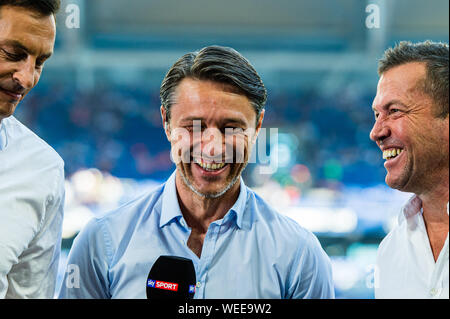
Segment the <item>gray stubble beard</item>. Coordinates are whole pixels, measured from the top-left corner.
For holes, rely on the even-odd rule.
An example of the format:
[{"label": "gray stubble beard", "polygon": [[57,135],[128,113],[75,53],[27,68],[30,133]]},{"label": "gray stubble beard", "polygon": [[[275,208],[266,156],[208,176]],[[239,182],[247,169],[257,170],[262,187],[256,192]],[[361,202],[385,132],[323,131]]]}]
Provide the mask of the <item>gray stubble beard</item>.
[{"label": "gray stubble beard", "polygon": [[179,168],[177,165],[177,169],[181,176],[183,181],[188,188],[197,195],[206,199],[214,199],[218,198],[222,196],[232,188],[236,183],[240,179],[242,171],[244,170],[247,165],[247,163],[245,163],[245,164],[238,175],[234,177],[230,183],[221,191],[217,193],[213,194],[206,194],[202,193],[196,189]]}]

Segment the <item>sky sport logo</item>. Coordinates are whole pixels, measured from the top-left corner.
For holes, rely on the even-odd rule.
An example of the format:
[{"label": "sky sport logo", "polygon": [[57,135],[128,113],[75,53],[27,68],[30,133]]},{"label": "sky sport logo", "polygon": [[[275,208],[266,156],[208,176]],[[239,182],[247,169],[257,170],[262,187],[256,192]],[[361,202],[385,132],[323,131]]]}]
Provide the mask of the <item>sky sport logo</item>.
[{"label": "sky sport logo", "polygon": [[178,292],[178,285],[177,283],[173,283],[161,281],[153,280],[149,279],[147,283],[147,286],[153,288],[162,289],[176,292],[177,290]]},{"label": "sky sport logo", "polygon": [[195,285],[189,285],[189,293],[195,293]]}]

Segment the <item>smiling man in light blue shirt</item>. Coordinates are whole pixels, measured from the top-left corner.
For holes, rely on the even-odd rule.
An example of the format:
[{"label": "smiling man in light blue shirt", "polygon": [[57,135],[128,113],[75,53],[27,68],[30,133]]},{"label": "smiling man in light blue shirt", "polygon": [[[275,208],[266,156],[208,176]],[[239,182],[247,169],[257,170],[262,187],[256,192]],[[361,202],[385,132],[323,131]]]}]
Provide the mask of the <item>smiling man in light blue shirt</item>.
[{"label": "smiling man in light blue shirt", "polygon": [[232,48],[212,46],[183,56],[170,69],[161,86],[161,113],[167,137],[172,147],[172,158],[178,167],[168,180],[155,190],[128,203],[114,211],[92,220],[77,237],[69,255],[69,266],[80,276],[71,282],[72,271],[67,271],[60,294],[60,298],[146,298],[146,280],[151,267],[160,255],[171,255],[192,259],[197,279],[195,298],[334,298],[330,261],[314,234],[300,227],[297,223],[276,211],[244,184],[241,174],[246,165],[263,121],[266,90],[259,76],[247,60]]}]

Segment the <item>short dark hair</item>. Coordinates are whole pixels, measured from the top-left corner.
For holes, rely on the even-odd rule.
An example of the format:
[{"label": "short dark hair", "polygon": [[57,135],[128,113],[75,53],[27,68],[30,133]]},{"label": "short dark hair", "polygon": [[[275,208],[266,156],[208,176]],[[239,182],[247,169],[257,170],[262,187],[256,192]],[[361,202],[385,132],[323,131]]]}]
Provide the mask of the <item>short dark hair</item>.
[{"label": "short dark hair", "polygon": [[255,110],[257,117],[257,122],[264,107],[267,97],[267,91],[260,77],[249,61],[238,52],[232,48],[213,45],[206,47],[197,52],[192,52],[184,55],[178,60],[174,64],[167,73],[161,84],[160,93],[161,102],[166,111],[166,120],[170,121],[170,109],[172,105],[174,92],[181,81],[185,78],[192,78],[202,80],[208,80],[229,85],[237,89],[238,92],[246,96]]},{"label": "short dark hair", "polygon": [[444,43],[428,41],[416,43],[412,43],[408,41],[402,41],[393,47],[386,50],[383,56],[379,61],[378,68],[378,73],[380,76],[385,72],[393,67],[412,62],[424,62],[426,65],[426,77],[421,84],[423,91],[433,99],[434,108],[436,117],[444,118],[448,116],[449,112],[449,45]]},{"label": "short dark hair", "polygon": [[12,6],[25,8],[36,12],[43,16],[47,16],[54,15],[59,11],[60,7],[60,0],[0,0],[0,9],[4,6]]}]

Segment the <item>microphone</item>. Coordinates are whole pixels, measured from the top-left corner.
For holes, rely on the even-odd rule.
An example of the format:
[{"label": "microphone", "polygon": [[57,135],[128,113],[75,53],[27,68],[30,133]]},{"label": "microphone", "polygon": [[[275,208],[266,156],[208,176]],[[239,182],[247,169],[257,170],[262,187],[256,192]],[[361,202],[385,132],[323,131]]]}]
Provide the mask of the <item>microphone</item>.
[{"label": "microphone", "polygon": [[147,284],[146,291],[147,299],[193,299],[195,292],[196,276],[194,266],[192,260],[185,258],[174,256],[160,256],[154,264],[151,269],[147,279]]}]

